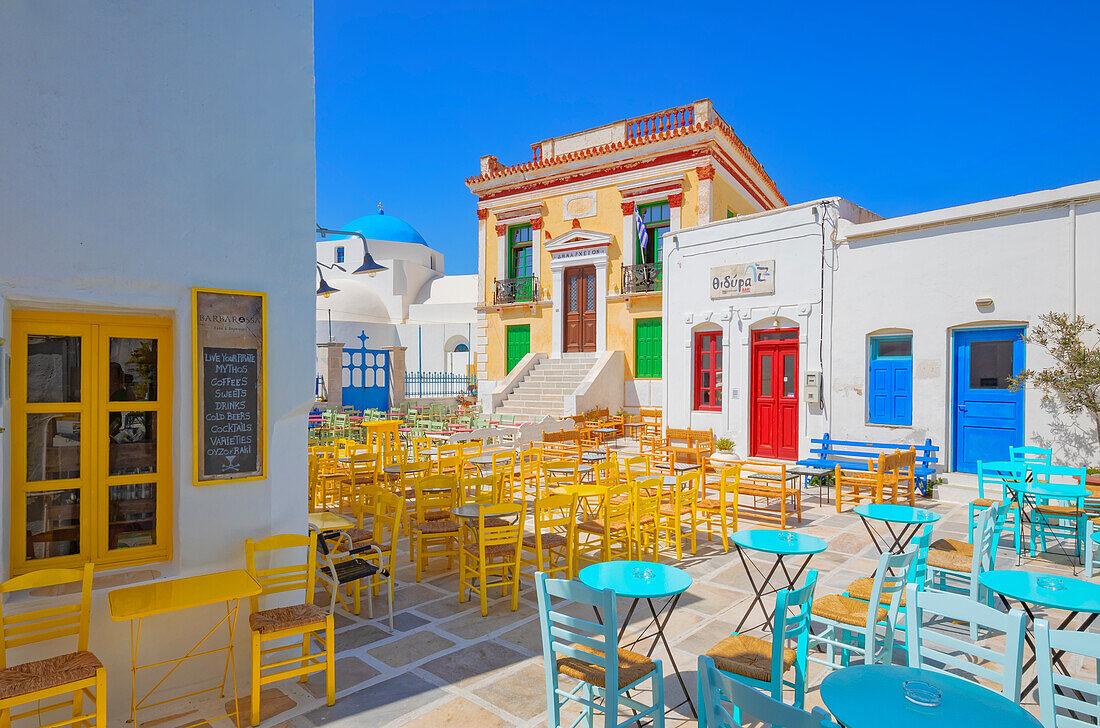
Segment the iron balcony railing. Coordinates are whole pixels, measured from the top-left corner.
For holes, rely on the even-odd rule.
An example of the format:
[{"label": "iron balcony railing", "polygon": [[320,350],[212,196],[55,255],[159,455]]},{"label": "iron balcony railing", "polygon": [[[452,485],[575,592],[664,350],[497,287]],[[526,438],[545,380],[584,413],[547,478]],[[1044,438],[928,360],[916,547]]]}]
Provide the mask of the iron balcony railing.
[{"label": "iron balcony railing", "polygon": [[496,279],[494,304],[524,303],[534,302],[538,300],[538,279],[533,276],[516,278]]},{"label": "iron balcony railing", "polygon": [[662,265],[658,263],[644,263],[622,267],[622,290],[623,294],[659,291],[662,290]]},{"label": "iron balcony railing", "polygon": [[406,372],[405,379],[405,398],[463,396],[477,396],[477,381],[476,376],[449,372]]}]

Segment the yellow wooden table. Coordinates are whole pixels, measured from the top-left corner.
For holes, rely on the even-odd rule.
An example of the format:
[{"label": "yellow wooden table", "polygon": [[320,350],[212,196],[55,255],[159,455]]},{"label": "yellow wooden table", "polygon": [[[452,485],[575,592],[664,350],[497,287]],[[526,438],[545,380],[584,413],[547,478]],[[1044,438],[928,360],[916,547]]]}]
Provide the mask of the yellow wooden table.
[{"label": "yellow wooden table", "polygon": [[328,511],[320,511],[308,514],[308,520],[310,525],[320,531],[335,530],[346,530],[351,528],[355,525],[352,520],[342,515]]},{"label": "yellow wooden table", "polygon": [[[113,621],[129,621],[131,638],[131,710],[129,722],[135,724],[137,711],[216,690],[224,697],[227,679],[231,680],[233,687],[233,710],[216,718],[199,720],[182,728],[210,723],[225,717],[232,717],[240,728],[233,641],[240,599],[261,594],[261,587],[244,569],[153,582],[114,590],[108,593],[109,614]],[[137,662],[142,623],[145,618],[220,603],[225,602],[226,614],[184,656],[143,665]],[[226,661],[220,686],[203,689],[189,694],[147,703],[154,693],[186,660],[215,654],[226,651]],[[142,698],[137,698],[137,671],[169,666],[168,670]],[[200,650],[205,642],[225,623],[230,637],[226,646]]]}]

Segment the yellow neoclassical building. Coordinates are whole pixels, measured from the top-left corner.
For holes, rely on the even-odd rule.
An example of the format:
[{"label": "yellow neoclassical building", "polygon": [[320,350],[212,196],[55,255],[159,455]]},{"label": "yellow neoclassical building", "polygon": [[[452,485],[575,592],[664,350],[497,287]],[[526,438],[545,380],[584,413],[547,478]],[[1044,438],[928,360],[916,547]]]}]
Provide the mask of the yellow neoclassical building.
[{"label": "yellow neoclassical building", "polygon": [[[527,414],[568,414],[583,405],[602,404],[633,406],[660,405],[662,368],[662,256],[677,229],[787,205],[774,182],[729,125],[715,111],[711,100],[706,100],[534,143],[530,161],[506,166],[490,155],[480,158],[480,173],[465,181],[478,200],[479,289],[477,359],[483,401],[496,410]],[[597,367],[611,368],[625,384],[616,394],[611,377],[595,391],[588,381],[584,397],[572,398],[573,388],[598,375]]]}]

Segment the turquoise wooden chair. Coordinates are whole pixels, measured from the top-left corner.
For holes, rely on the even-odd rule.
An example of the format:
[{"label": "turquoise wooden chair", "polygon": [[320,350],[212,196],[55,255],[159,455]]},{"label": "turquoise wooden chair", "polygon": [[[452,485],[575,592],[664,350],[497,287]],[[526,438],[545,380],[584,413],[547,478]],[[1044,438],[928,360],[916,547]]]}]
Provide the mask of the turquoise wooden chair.
[{"label": "turquoise wooden chair", "polygon": [[[810,616],[810,609],[817,580],[817,570],[810,570],[802,587],[793,590],[783,589],[777,592],[771,641],[747,635],[734,633],[709,649],[706,654],[720,670],[731,678],[767,693],[782,702],[784,686],[794,689],[794,706],[801,709],[804,701]],[[706,712],[699,715],[699,728],[706,728]],[[784,681],[784,674],[793,669],[793,682]],[[734,718],[740,721],[740,716],[735,707]],[[786,647],[793,641],[794,649]]]},{"label": "turquoise wooden chair", "polygon": [[1051,465],[1052,461],[1052,449],[1035,446],[1010,446],[1010,461],[1024,463],[1029,465],[1038,464],[1047,465]]},{"label": "turquoise wooden chair", "polygon": [[[1083,657],[1100,666],[1100,633],[1051,629],[1048,620],[1040,618],[1034,621],[1038,700],[1042,725],[1046,728],[1081,728],[1100,724],[1100,683],[1095,676],[1075,675],[1066,676],[1053,669],[1053,651],[1059,652],[1059,659],[1065,659],[1071,655]],[[1077,719],[1067,713],[1077,713]]]},{"label": "turquoise wooden chair", "polygon": [[[1046,536],[1076,539],[1084,539],[1087,520],[1082,498],[1052,504],[1049,499],[1036,505],[1033,511],[1032,527],[1029,542],[1031,557],[1036,556],[1036,541],[1039,541],[1041,551],[1046,552]],[[1057,484],[1085,485],[1087,474],[1087,468],[1049,465],[1034,465],[1031,469],[1035,482]]]},{"label": "turquoise wooden chair", "polygon": [[883,553],[880,557],[868,602],[838,594],[815,598],[811,609],[812,622],[821,628],[821,632],[809,635],[809,648],[825,646],[827,658],[809,657],[810,661],[835,669],[848,666],[852,653],[861,656],[865,664],[883,663],[891,665],[894,645],[894,631],[901,599],[911,566],[916,556],[916,549],[911,546],[904,554]]},{"label": "turquoise wooden chair", "polygon": [[[1011,504],[1003,502],[998,505],[987,509],[980,514],[977,527],[978,541],[974,546],[951,538],[935,540],[928,553],[927,562],[929,575],[927,589],[931,591],[964,594],[974,601],[989,606],[993,605],[993,594],[980,583],[980,575],[995,568],[996,551],[1001,529]],[[976,640],[976,625],[972,625],[971,637]]]},{"label": "turquoise wooden chair", "polygon": [[699,721],[700,728],[705,725],[711,728],[742,728],[741,714],[746,713],[756,719],[777,728],[840,728],[822,708],[815,708],[810,712],[786,704],[728,675],[716,667],[714,659],[702,654],[698,660],[698,702],[700,706]]},{"label": "turquoise wooden chair", "polygon": [[[915,668],[932,669],[957,675],[961,672],[1000,686],[1000,693],[1014,702],[1020,702],[1025,622],[1023,611],[1012,609],[1006,614],[995,608],[974,602],[966,596],[922,591],[912,584],[907,587],[908,623],[908,666]],[[986,631],[982,639],[967,639],[960,624],[977,625]],[[998,641],[987,639],[992,635],[1004,635],[1004,652],[993,649]]]},{"label": "turquoise wooden chair", "polygon": [[[1020,553],[1022,532],[1018,509],[1009,493],[1009,485],[1024,483],[1028,475],[1028,466],[1022,461],[979,462],[978,461],[978,498],[969,504],[968,532],[968,543],[973,543],[973,537],[978,515],[983,511],[1000,503],[1008,504],[1005,526],[1010,527],[1014,536],[1014,544],[1017,553]],[[999,486],[1000,492],[999,502],[992,494],[996,492]]]},{"label": "turquoise wooden chair", "polygon": [[[923,590],[927,581],[927,558],[930,546],[933,529],[932,524],[928,524],[920,535],[913,542],[916,553],[911,567],[907,576],[907,585],[914,585]],[[869,602],[874,582],[874,577],[861,577],[850,583],[844,595],[862,601]],[[901,645],[902,650],[906,650],[907,637],[906,594],[904,590],[899,606],[898,618],[895,625],[896,639]],[[888,604],[888,597],[880,595],[884,605]]]},{"label": "turquoise wooden chair", "polygon": [[[537,572],[535,578],[539,610],[548,703],[548,728],[561,728],[561,708],[568,701],[578,702],[585,708],[572,727],[582,722],[589,728],[596,727],[594,712],[601,711],[604,717],[600,724],[606,728],[619,728],[650,719],[654,728],[664,728],[663,672],[661,662],[618,647],[616,602],[615,593],[610,589],[597,591],[578,582],[548,578],[544,572]],[[555,610],[551,602],[552,597],[596,608],[602,616],[602,624]],[[648,705],[628,695],[648,680],[651,685],[652,704]],[[561,674],[574,679],[578,682],[571,690],[561,687],[559,681]],[[619,706],[628,707],[635,714],[620,721]],[[617,660],[607,656],[617,652]]]}]

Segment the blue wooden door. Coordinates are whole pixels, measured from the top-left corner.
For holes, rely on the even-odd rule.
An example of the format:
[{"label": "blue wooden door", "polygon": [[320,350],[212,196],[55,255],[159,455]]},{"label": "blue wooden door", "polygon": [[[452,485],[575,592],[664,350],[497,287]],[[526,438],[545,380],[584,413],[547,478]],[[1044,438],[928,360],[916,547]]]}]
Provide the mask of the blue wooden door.
[{"label": "blue wooden door", "polygon": [[976,473],[978,461],[999,461],[1009,459],[1009,447],[1023,445],[1023,390],[1009,390],[1007,378],[1018,375],[1024,367],[1025,346],[1021,338],[1024,327],[956,331],[954,337],[953,466],[955,471]]},{"label": "blue wooden door", "polygon": [[364,331],[357,337],[360,341],[360,347],[356,349],[345,349],[343,353],[343,376],[342,401],[344,406],[348,406],[360,411],[371,409],[385,411],[389,409],[388,365],[388,352],[384,350],[375,350],[366,348],[365,343],[368,337]]}]

